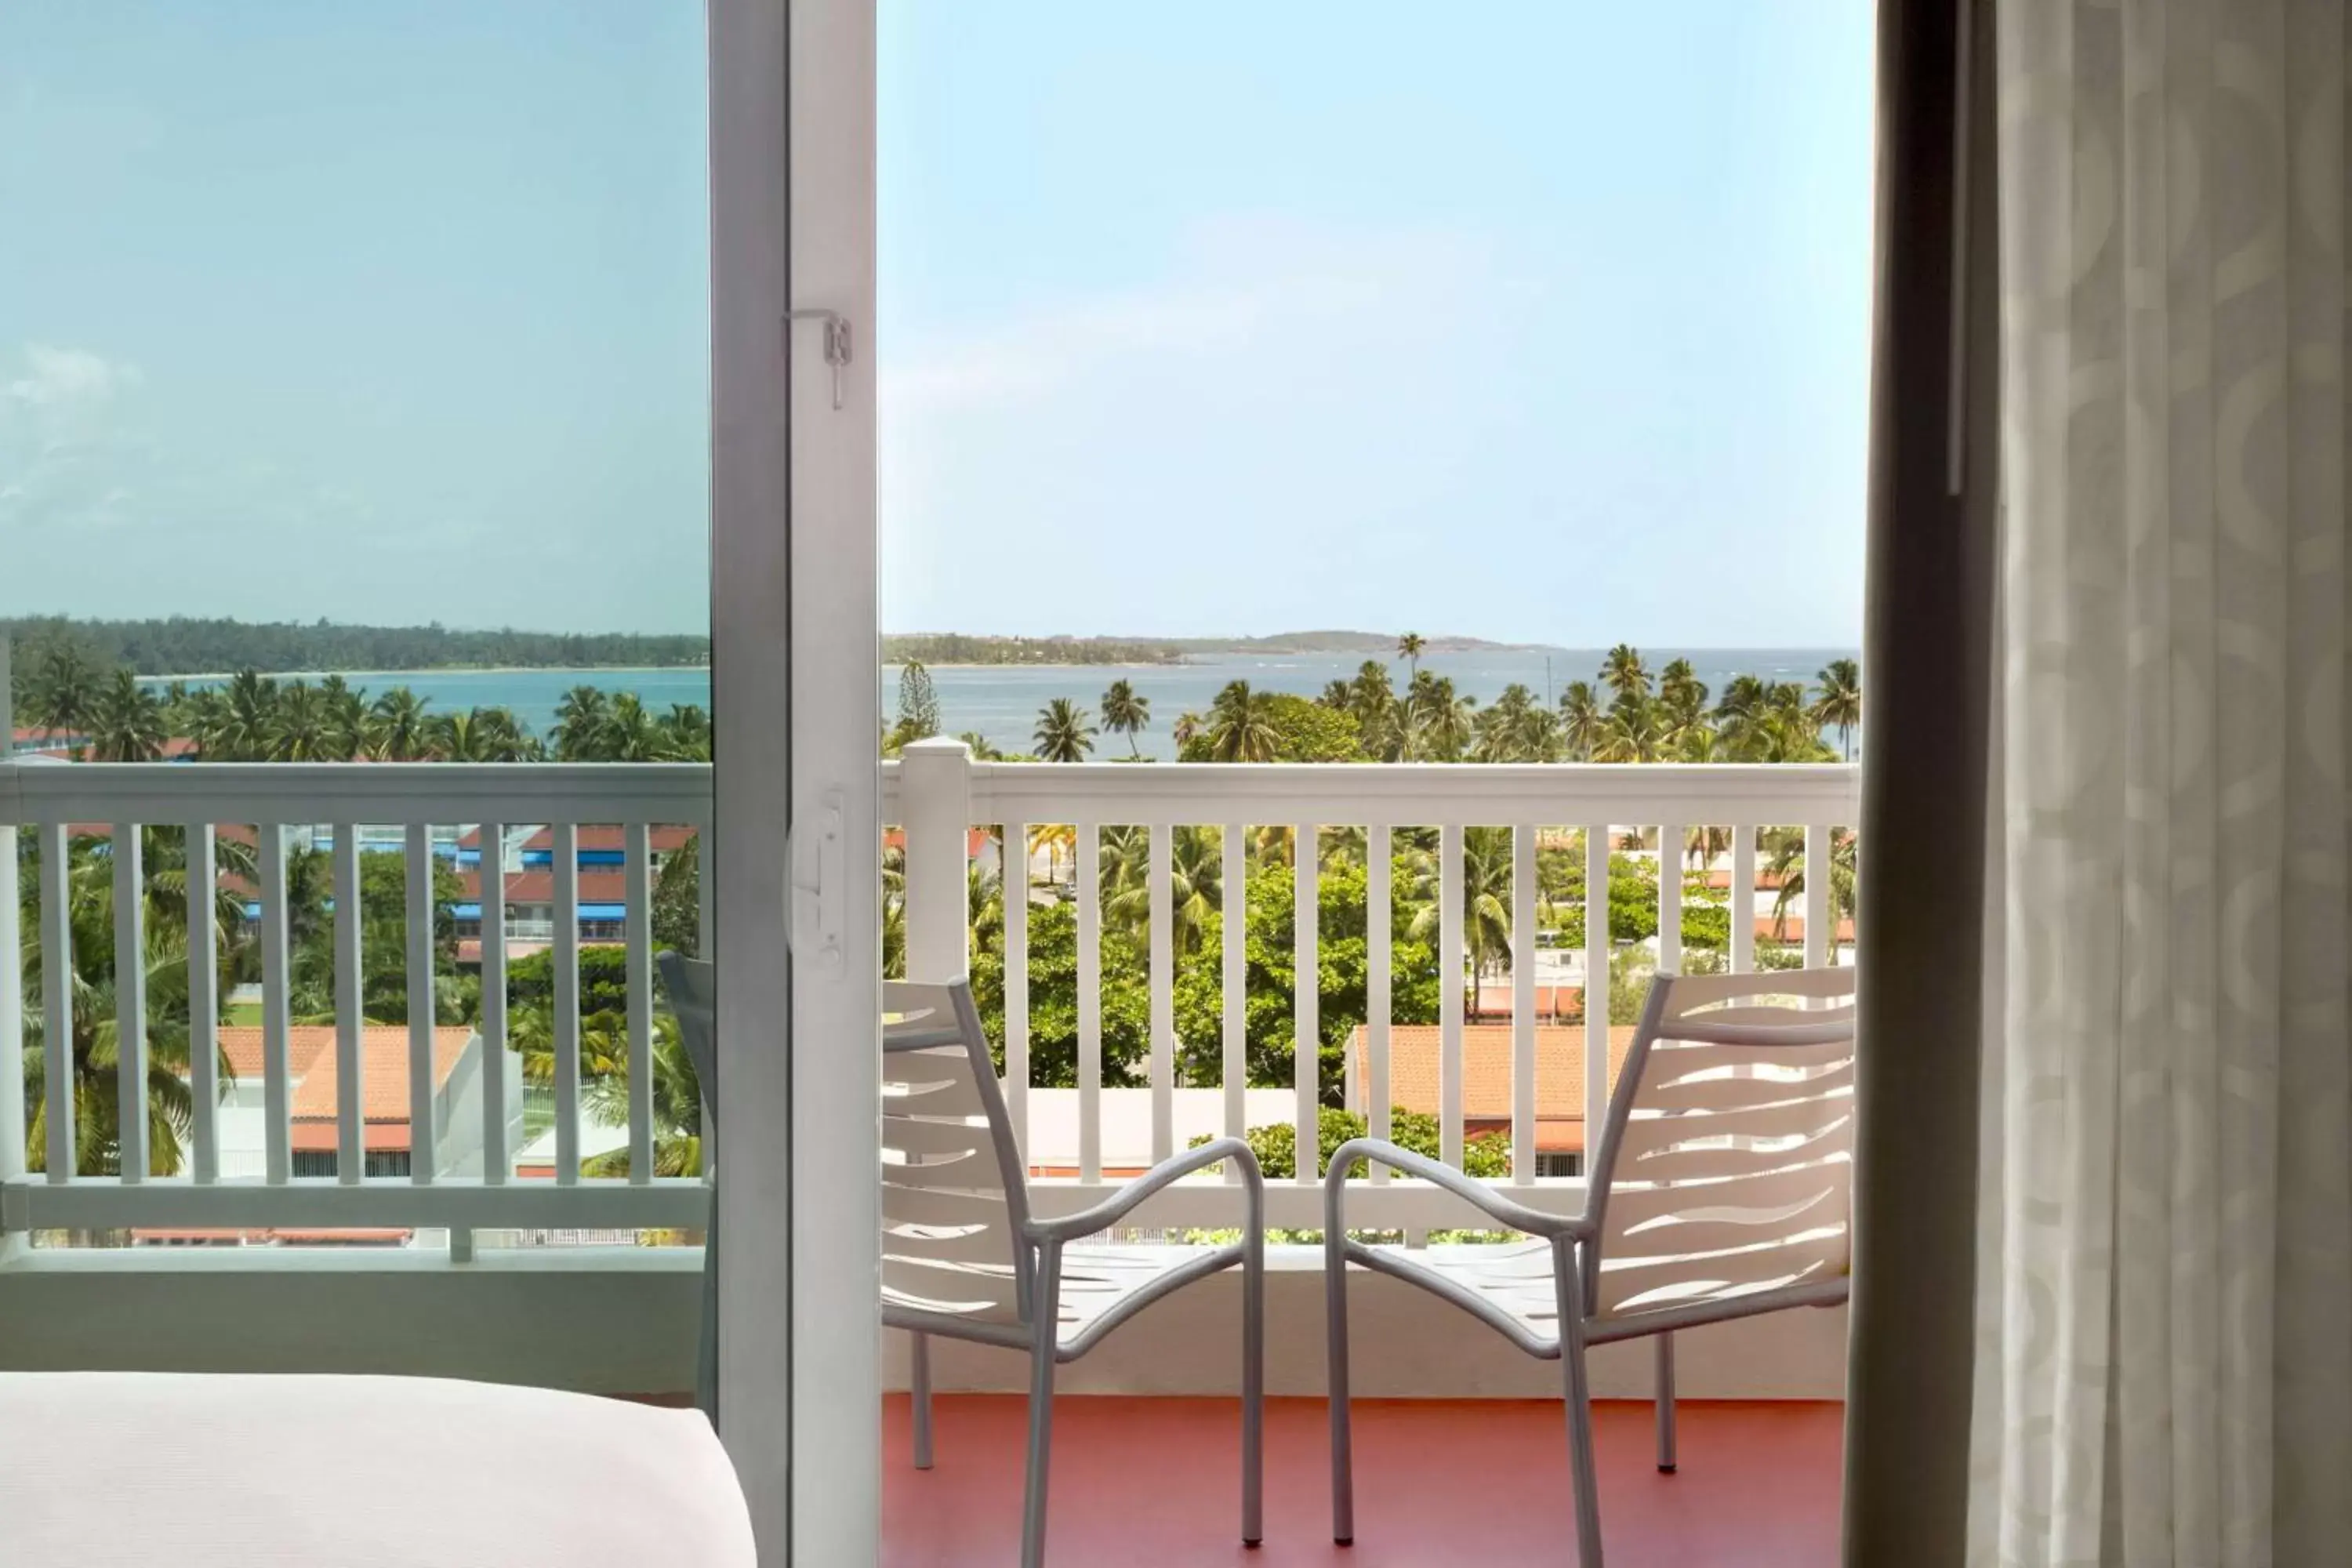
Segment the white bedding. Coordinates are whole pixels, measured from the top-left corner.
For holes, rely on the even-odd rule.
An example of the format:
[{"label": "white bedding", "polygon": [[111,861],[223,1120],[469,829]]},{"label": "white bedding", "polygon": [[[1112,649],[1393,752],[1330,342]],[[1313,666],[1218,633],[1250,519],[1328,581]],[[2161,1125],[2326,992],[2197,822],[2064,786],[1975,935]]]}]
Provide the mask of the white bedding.
[{"label": "white bedding", "polygon": [[577,1394],[456,1381],[382,1377],[0,1373],[0,1568],[756,1568],[749,1517],[730,1464],[702,1415]]}]

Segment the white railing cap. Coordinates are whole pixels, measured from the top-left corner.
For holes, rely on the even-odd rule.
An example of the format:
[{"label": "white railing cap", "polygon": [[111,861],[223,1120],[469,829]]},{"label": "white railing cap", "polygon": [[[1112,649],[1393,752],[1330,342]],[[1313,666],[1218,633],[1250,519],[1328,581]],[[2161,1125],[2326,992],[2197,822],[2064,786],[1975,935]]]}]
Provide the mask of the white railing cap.
[{"label": "white railing cap", "polygon": [[1536,824],[1850,824],[1859,805],[1858,768],[1852,764],[1128,763],[976,763],[970,766],[974,820],[1215,823],[1377,823],[1415,826]]},{"label": "white railing cap", "polygon": [[488,820],[515,823],[708,823],[711,814],[711,768],[706,763],[79,763],[16,772],[0,765],[0,820],[39,826],[80,821],[184,822],[327,822],[446,825]]}]

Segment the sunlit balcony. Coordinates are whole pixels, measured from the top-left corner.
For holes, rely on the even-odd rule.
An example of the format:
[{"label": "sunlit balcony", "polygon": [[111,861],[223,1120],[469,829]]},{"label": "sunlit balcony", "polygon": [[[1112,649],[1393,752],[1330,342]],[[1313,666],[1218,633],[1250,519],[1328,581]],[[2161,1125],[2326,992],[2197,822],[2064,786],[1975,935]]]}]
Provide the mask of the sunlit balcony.
[{"label": "sunlit balcony", "polygon": [[[709,769],[690,765],[0,765],[0,824],[25,847],[0,872],[26,883],[38,987],[19,994],[19,969],[0,967],[0,1029],[97,1004],[65,990],[74,947],[101,930],[118,963],[104,1005],[109,1037],[150,1042],[104,1070],[133,1094],[163,1058],[163,1019],[186,1019],[187,1121],[176,1164],[121,1147],[126,1173],[91,1173],[75,1099],[99,1082],[72,1032],[42,1032],[38,1100],[0,1087],[0,1331],[20,1364],[224,1370],[294,1367],[459,1375],[676,1398],[694,1383],[702,1231],[712,1190],[698,1173],[663,1173],[677,1105],[656,1105],[655,1055],[667,1035],[653,973],[657,858],[725,853],[712,842]],[[987,1011],[1042,1214],[1066,1214],[1196,1138],[1286,1126],[1303,1149],[1336,1112],[1378,1135],[1396,1111],[1433,1124],[1433,1152],[1547,1212],[1576,1212],[1582,1129],[1598,1125],[1631,992],[1649,970],[1850,961],[1836,859],[1855,816],[1855,773],[1846,766],[1181,766],[975,763],[954,742],[923,742],[881,766],[893,959],[917,977],[994,974]],[[1685,1335],[1687,1459],[1673,1479],[1647,1464],[1647,1352],[1626,1345],[1596,1352],[1611,1540],[1629,1561],[1822,1561],[1834,1539],[1843,1310],[1781,1313]],[[1355,1297],[1363,1542],[1349,1562],[1538,1556],[1566,1537],[1557,1364],[1531,1362],[1461,1313],[1391,1280],[1369,1277]],[[1064,1561],[1187,1562],[1237,1555],[1222,1500],[1234,1475],[1232,1337],[1237,1280],[1219,1276],[1146,1312],[1066,1373],[1055,1538]],[[943,1342],[938,1468],[907,1464],[903,1399],[887,1405],[886,1542],[892,1563],[992,1563],[1017,1528],[1021,1357]],[[1326,1563],[1321,1252],[1297,1235],[1321,1221],[1313,1161],[1275,1173],[1269,1215],[1269,1539],[1265,1562]],[[447,963],[435,867],[453,844],[542,844],[548,920],[527,928],[471,887],[479,1009],[461,1026],[371,1026],[357,982],[363,843],[397,845],[410,892],[398,922],[412,991]],[[325,845],[336,966],[333,1017],[299,1022],[289,863],[297,843]],[[1222,892],[1192,908],[1211,929],[1180,931],[1181,834],[1187,876],[1256,898],[1268,887],[1321,919],[1288,921],[1286,951],[1211,940],[1222,930]],[[1349,1199],[1363,1224],[1416,1245],[1477,1217],[1443,1189],[1381,1172]],[[127,891],[143,878],[141,854],[177,858],[191,886],[235,880],[237,898],[188,901],[182,942],[143,925],[149,900],[114,898],[99,925],[75,903],[91,879]],[[1190,1179],[1134,1215],[1132,1240],[1237,1226],[1242,1189],[1215,1175]],[[627,1002],[609,1037],[580,1022],[584,972],[618,963]],[[518,954],[543,948],[553,991],[542,1037],[509,994]],[[233,977],[219,965],[250,949],[257,1022],[218,1023]],[[1626,941],[1623,879],[1655,890],[1647,934]],[[905,1388],[906,1347],[887,1342],[878,1398]],[[1315,1046],[1269,1052],[1268,1016]],[[1075,983],[1045,946],[1066,923]],[[14,920],[20,889],[0,885],[0,920]]]}]

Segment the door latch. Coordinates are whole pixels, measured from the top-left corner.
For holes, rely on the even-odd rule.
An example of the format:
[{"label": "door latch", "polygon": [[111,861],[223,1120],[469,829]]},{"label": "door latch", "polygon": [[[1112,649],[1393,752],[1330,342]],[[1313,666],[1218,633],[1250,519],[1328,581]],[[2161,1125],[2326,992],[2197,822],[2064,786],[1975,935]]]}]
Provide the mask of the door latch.
[{"label": "door latch", "polygon": [[795,957],[835,973],[842,973],[846,963],[842,903],[846,889],[846,858],[843,833],[843,795],[837,788],[825,791],[811,820],[795,822],[788,831],[787,857],[790,901],[787,941]]},{"label": "door latch", "polygon": [[833,407],[837,410],[844,405],[844,375],[852,357],[852,331],[850,321],[838,312],[828,309],[799,309],[787,311],[785,317],[785,353],[790,353],[790,327],[793,322],[803,320],[821,321],[824,325],[823,352],[825,363],[831,367]]}]

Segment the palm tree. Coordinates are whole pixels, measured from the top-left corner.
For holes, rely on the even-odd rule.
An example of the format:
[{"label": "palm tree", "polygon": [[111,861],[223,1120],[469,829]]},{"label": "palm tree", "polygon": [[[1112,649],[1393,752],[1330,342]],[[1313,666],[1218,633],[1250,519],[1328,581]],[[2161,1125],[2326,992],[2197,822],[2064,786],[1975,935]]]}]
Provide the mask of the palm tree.
[{"label": "palm tree", "polygon": [[89,755],[97,761],[123,763],[152,761],[160,755],[168,732],[162,702],[152,690],[140,682],[129,667],[120,667],[94,707],[91,722],[86,727]]},{"label": "palm tree", "polygon": [[437,728],[429,711],[429,704],[404,684],[386,689],[371,707],[364,731],[364,748],[367,753],[382,761],[401,762],[425,760],[433,753]]},{"label": "palm tree", "polygon": [[1611,706],[1591,758],[1596,762],[1624,763],[1650,763],[1659,759],[1665,741],[1659,703],[1646,697],[1621,695]]},{"label": "palm tree", "polygon": [[973,761],[992,762],[1004,760],[1003,752],[987,740],[985,736],[976,731],[964,731],[958,738],[969,748]]},{"label": "palm tree", "polygon": [[1652,687],[1650,673],[1639,651],[1628,644],[1620,643],[1610,649],[1604,658],[1601,677],[1602,683],[1609,687],[1620,700],[1634,698],[1648,699]]},{"label": "palm tree", "polygon": [[1034,736],[1039,758],[1047,763],[1076,763],[1084,761],[1093,748],[1095,730],[1071,699],[1055,698],[1041,711]]},{"label": "palm tree", "polygon": [[167,721],[173,731],[191,740],[200,759],[208,758],[226,721],[227,703],[226,693],[217,689],[204,689],[187,692],[175,703],[167,703]]},{"label": "palm tree", "polygon": [[1560,695],[1562,740],[1571,759],[1591,762],[1605,731],[1605,715],[1591,682],[1578,680],[1570,683]]},{"label": "palm tree", "polygon": [[1808,763],[1835,760],[1835,754],[1820,739],[1819,730],[1806,704],[1803,685],[1794,682],[1766,682],[1744,675],[1731,681],[1717,714],[1723,715],[1722,737],[1734,760],[1753,763]]},{"label": "palm tree", "polygon": [[1527,688],[1515,682],[1506,689],[1494,705],[1476,716],[1470,752],[1472,760],[1484,763],[1501,763],[1513,761],[1510,730],[1518,705],[1526,699]]},{"label": "palm tree", "polygon": [[[653,1173],[659,1177],[691,1177],[702,1174],[702,1096],[692,1061],[683,1044],[677,1019],[667,1012],[656,1015],[650,1058],[652,1079]],[[583,1107],[593,1121],[608,1127],[625,1127],[629,1122],[631,1069],[625,1027],[589,1026],[582,1031]],[[593,1178],[619,1178],[630,1175],[630,1151],[625,1146],[583,1161],[582,1173]],[[525,1057],[525,1077],[535,1083],[552,1083],[552,1052],[542,1058],[535,1054]],[[592,1061],[599,1070],[585,1077]]]},{"label": "palm tree", "polygon": [[466,711],[428,716],[425,722],[425,752],[430,759],[453,763],[478,763],[490,760],[485,753],[489,740],[480,728],[479,716],[483,710],[478,707]]},{"label": "palm tree", "polygon": [[292,763],[348,761],[351,753],[340,732],[339,718],[331,709],[325,692],[298,679],[279,691],[268,732],[267,753],[270,760]]},{"label": "palm tree", "polygon": [[1686,829],[1685,860],[1703,868],[1708,867],[1722,855],[1728,852],[1732,845],[1733,837],[1731,828],[1717,826],[1696,826]]},{"label": "palm tree", "polygon": [[1407,660],[1409,667],[1409,677],[1418,676],[1418,660],[1426,647],[1426,639],[1419,634],[1409,631],[1400,636],[1397,642],[1398,657]]},{"label": "palm tree", "polygon": [[606,760],[604,730],[611,715],[606,693],[601,689],[584,682],[569,689],[558,705],[555,726],[550,735],[558,761]]},{"label": "palm tree", "polygon": [[[1469,1011],[1476,1016],[1477,982],[1490,973],[1500,974],[1508,971],[1513,847],[1511,828],[1471,826],[1464,834],[1463,931],[1470,960]],[[1436,945],[1440,934],[1442,865],[1436,856],[1416,855],[1411,858],[1412,900],[1417,906],[1407,932],[1411,940]]]},{"label": "palm tree", "polygon": [[[1171,931],[1173,952],[1180,959],[1198,950],[1206,929],[1222,907],[1222,829],[1180,826],[1172,830],[1171,844]],[[1105,917],[1113,929],[1130,932],[1140,942],[1150,927],[1150,827],[1135,826],[1103,828],[1099,866]]]},{"label": "palm tree", "polygon": [[1496,763],[1547,763],[1554,760],[1559,748],[1559,721],[1548,708],[1536,701],[1530,689],[1522,683],[1513,683],[1475,720],[1473,753],[1478,761]]},{"label": "palm tree", "polygon": [[1814,763],[1836,760],[1836,753],[1822,742],[1816,726],[1803,709],[1776,709],[1768,714],[1759,729],[1756,753],[1752,760],[1769,763]]},{"label": "palm tree", "polygon": [[1660,698],[1676,711],[1704,712],[1709,693],[1706,684],[1698,679],[1694,667],[1686,658],[1676,658],[1669,662],[1661,672],[1659,692]]},{"label": "palm tree", "polygon": [[[1806,896],[1804,829],[1769,828],[1761,836],[1767,870],[1780,880],[1774,905],[1774,938],[1784,941],[1788,912]],[[1832,828],[1829,854],[1831,928],[1823,951],[1834,953],[1836,931],[1855,914],[1857,837],[1851,828]]]},{"label": "palm tree", "polygon": [[[119,1173],[121,1142],[115,984],[113,858],[105,836],[87,835],[69,840],[68,876],[73,973],[69,984],[69,1059],[74,1084],[76,1168],[79,1174]],[[187,878],[184,831],[146,827],[142,831],[145,951],[142,962],[147,1001],[149,1174],[177,1173],[194,1117],[186,1068],[191,1034],[187,1011]],[[255,868],[251,847],[224,836],[215,846],[222,879],[213,887],[222,974],[235,973],[243,900],[226,884],[230,878],[251,879]],[[46,1032],[54,1021],[28,1016],[22,1056],[32,1114],[27,1152],[34,1170],[47,1168]],[[29,996],[44,995],[36,879],[25,877],[20,883],[20,967]],[[226,1085],[234,1076],[224,1058],[218,1080]]]},{"label": "palm tree", "polygon": [[1196,711],[1187,710],[1180,714],[1171,728],[1171,737],[1180,752],[1190,744],[1204,725],[1203,717]]},{"label": "palm tree", "polygon": [[249,668],[239,671],[228,683],[216,736],[202,744],[205,755],[222,761],[259,761],[270,757],[279,694],[277,682]]},{"label": "palm tree", "polygon": [[1347,684],[1347,697],[1341,705],[1357,721],[1360,743],[1368,752],[1387,760],[1397,760],[1386,754],[1392,750],[1402,753],[1402,729],[1395,722],[1396,698],[1389,668],[1375,659],[1362,661],[1353,680]]},{"label": "palm tree", "polygon": [[1757,749],[1759,731],[1769,707],[1767,685],[1756,676],[1744,674],[1732,677],[1715,710],[1715,717],[1723,742],[1734,760],[1755,760],[1751,753]]},{"label": "palm tree", "polygon": [[1659,702],[1661,724],[1666,747],[1685,761],[1706,760],[1690,754],[1695,746],[1712,744],[1696,740],[1701,732],[1707,731],[1706,705],[1709,693],[1706,685],[1698,679],[1690,660],[1678,658],[1666,665],[1661,675]]},{"label": "palm tree", "polygon": [[[701,1097],[699,1085],[673,1016],[664,1011],[655,1015],[651,1053],[655,1176],[694,1176],[701,1173]],[[599,1015],[587,1021],[581,1032],[579,1056],[583,1110],[591,1120],[604,1126],[625,1127],[629,1120],[631,1064],[625,1023],[612,1015]],[[543,1008],[517,1012],[509,1021],[509,1044],[520,1056],[524,1082],[542,1089],[554,1083],[555,1070],[551,1014]],[[583,1173],[593,1177],[618,1177],[629,1175],[629,1152],[625,1147],[583,1161]]]},{"label": "palm tree", "polygon": [[1271,721],[1271,703],[1266,694],[1254,693],[1247,681],[1236,680],[1228,683],[1214,700],[1208,719],[1208,737],[1213,760],[1225,763],[1265,763],[1274,760],[1280,738]]},{"label": "palm tree", "polygon": [[61,638],[49,644],[29,667],[26,696],[26,718],[50,741],[62,734],[76,738],[84,737],[96,721],[99,704],[105,689],[101,672],[76,642]]},{"label": "palm tree", "polygon": [[697,704],[673,704],[667,712],[657,721],[662,733],[662,749],[668,761],[709,763],[713,756],[713,734],[708,710]]},{"label": "palm tree", "polygon": [[1114,682],[1105,693],[1101,705],[1102,727],[1108,732],[1127,735],[1130,742],[1131,756],[1139,758],[1139,748],[1135,738],[1150,721],[1150,703],[1149,699],[1139,696],[1129,680],[1122,679]]},{"label": "palm tree", "polygon": [[667,760],[667,743],[660,725],[635,693],[624,691],[613,697],[605,721],[599,733],[600,754],[604,760],[636,763]]},{"label": "palm tree", "polygon": [[1029,829],[1027,839],[1027,855],[1032,858],[1042,847],[1048,856],[1047,884],[1050,888],[1057,883],[1061,859],[1066,854],[1075,860],[1076,829],[1071,824],[1032,824]]},{"label": "palm tree", "polygon": [[1004,915],[1003,875],[976,858],[967,864],[967,924],[975,951],[984,949],[1002,931]]},{"label": "palm tree", "polygon": [[[162,696],[163,706],[167,723],[178,725],[190,709],[194,695],[184,680],[175,679],[166,682]],[[184,734],[184,730],[174,728],[173,734]]]},{"label": "palm tree", "polygon": [[1474,739],[1475,700],[1465,695],[1457,696],[1452,679],[1421,671],[1411,679],[1405,701],[1409,728],[1408,760],[1454,761]]},{"label": "palm tree", "polygon": [[1862,716],[1859,667],[1856,659],[1841,658],[1831,661],[1818,674],[1820,692],[1809,712],[1813,723],[1822,729],[1837,728],[1840,731],[1844,760],[1851,762],[1853,753],[1853,733]]},{"label": "palm tree", "polygon": [[331,673],[323,678],[319,688],[320,700],[331,731],[330,748],[334,754],[333,760],[346,761],[359,755],[364,748],[369,710],[363,692],[351,687],[342,674]]},{"label": "palm tree", "polygon": [[467,710],[432,717],[427,722],[427,734],[420,754],[457,763],[511,763],[526,760],[526,743],[519,722],[508,709],[476,707]]}]

